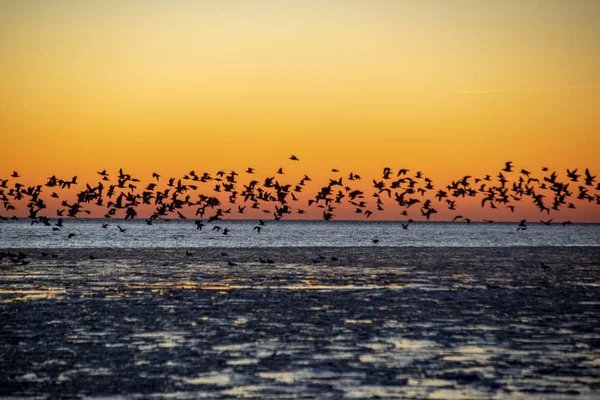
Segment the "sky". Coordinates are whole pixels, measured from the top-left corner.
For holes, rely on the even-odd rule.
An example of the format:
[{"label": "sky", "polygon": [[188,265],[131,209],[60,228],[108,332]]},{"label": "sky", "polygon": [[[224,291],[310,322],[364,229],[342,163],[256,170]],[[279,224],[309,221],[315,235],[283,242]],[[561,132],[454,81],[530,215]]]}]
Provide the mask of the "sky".
[{"label": "sky", "polygon": [[[562,174],[568,169],[600,171],[600,25],[600,2],[593,0],[558,1],[508,0],[500,2],[466,0],[424,1],[381,0],[357,1],[183,1],[56,1],[1,1],[0,5],[0,179],[17,170],[26,184],[43,183],[49,175],[79,176],[81,181],[97,180],[96,171],[125,169],[147,180],[155,170],[165,176],[180,176],[189,171],[245,170],[249,166],[268,177],[280,167],[290,168],[290,178],[308,173],[315,182],[329,180],[332,168],[376,179],[384,166],[420,170],[443,185],[464,175],[496,174],[507,161],[537,173],[543,165]],[[587,205],[565,216],[580,220],[600,222],[600,206]],[[288,155],[295,154],[302,160],[290,166]]]}]

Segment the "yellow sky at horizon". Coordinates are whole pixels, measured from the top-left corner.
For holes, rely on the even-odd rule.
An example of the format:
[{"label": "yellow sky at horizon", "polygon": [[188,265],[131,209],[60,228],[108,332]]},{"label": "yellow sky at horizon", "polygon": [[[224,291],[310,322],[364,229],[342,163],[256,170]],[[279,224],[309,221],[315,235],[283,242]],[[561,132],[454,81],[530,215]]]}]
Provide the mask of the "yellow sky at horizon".
[{"label": "yellow sky at horizon", "polygon": [[[441,183],[465,174],[478,175],[497,172],[507,160],[536,172],[543,165],[560,171],[569,168],[600,170],[596,149],[600,148],[600,50],[600,3],[593,1],[387,1],[276,2],[202,1],[43,2],[43,1],[2,2],[0,10],[0,177],[17,168],[23,175],[43,179],[51,174],[93,177],[96,170],[125,168],[141,175],[157,169],[165,175],[183,174],[190,169],[213,171],[223,168],[241,170],[251,166],[270,172],[285,164],[290,153],[298,154],[307,173],[325,179],[332,167],[376,177],[384,166],[421,169]],[[473,93],[459,92],[534,88],[540,90]],[[596,211],[590,218],[600,219]]]}]

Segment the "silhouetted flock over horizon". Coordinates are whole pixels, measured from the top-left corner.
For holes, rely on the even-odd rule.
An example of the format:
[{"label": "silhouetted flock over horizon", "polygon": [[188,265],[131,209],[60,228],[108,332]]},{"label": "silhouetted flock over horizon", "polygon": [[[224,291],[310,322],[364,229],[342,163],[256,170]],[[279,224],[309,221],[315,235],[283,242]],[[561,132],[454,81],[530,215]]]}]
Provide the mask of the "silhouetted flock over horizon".
[{"label": "silhouetted flock over horizon", "polygon": [[[565,208],[574,209],[577,201],[600,205],[600,184],[587,168],[582,172],[566,169],[566,180],[559,180],[558,173],[542,166],[539,177],[524,169],[517,170],[509,160],[494,178],[490,175],[479,177],[465,175],[440,188],[420,171],[412,172],[408,169],[384,168],[381,176],[372,180],[373,193],[366,193],[352,186],[363,178],[355,172],[342,172],[332,168],[333,177],[306,200],[299,198],[301,193],[307,193],[311,179],[306,173],[298,182],[284,183],[284,167],[279,168],[273,175],[260,180],[254,179],[256,171],[251,166],[242,172],[220,170],[213,175],[207,172],[198,174],[193,170],[183,176],[165,178],[155,171],[147,184],[120,169],[116,177],[105,170],[98,171],[99,181],[94,184],[77,182],[77,175],[67,180],[50,175],[44,185],[26,186],[18,182],[20,175],[16,170],[7,178],[0,178],[0,195],[3,205],[0,220],[18,219],[16,205],[26,204],[31,225],[38,224],[51,227],[52,231],[60,231],[64,226],[64,218],[79,218],[91,215],[91,207],[102,208],[106,219],[119,218],[128,220],[140,217],[138,212],[141,207],[154,210],[145,217],[146,224],[152,225],[155,220],[172,218],[191,219],[198,230],[227,216],[244,214],[246,209],[258,210],[276,221],[294,214],[306,214],[306,208],[319,208],[322,220],[333,220],[338,207],[346,203],[353,207],[357,216],[367,219],[391,205],[399,208],[403,228],[408,229],[415,219],[430,220],[440,206],[457,211],[457,200],[481,197],[481,207],[492,209],[503,207],[514,212],[519,202],[528,198],[546,217],[539,221],[547,225],[554,221],[550,214]],[[51,212],[41,194],[48,190],[51,198],[60,199],[63,192],[81,186],[75,201],[62,199],[59,208]],[[452,220],[471,223],[471,218],[457,213]],[[229,230],[214,224],[211,228],[227,236]],[[261,220],[252,232],[260,234],[265,222]],[[525,219],[517,225],[517,231],[528,229]],[[298,163],[300,159],[292,154],[287,162]],[[189,208],[194,214],[193,219],[183,215]],[[247,182],[240,182],[240,176],[248,177]],[[102,223],[101,228],[109,228],[109,223]],[[127,230],[118,225],[119,232],[123,233]],[[572,221],[562,221],[563,226]],[[484,222],[495,222],[485,218]]]}]

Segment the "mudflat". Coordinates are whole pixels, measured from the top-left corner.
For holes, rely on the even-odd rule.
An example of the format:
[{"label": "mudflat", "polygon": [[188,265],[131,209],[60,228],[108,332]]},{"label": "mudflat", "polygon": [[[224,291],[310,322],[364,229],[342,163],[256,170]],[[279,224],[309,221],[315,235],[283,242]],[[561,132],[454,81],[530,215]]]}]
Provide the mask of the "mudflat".
[{"label": "mudflat", "polygon": [[149,249],[4,249],[0,269],[0,397],[92,396],[138,398],[448,398],[597,398],[600,394],[600,247],[423,248],[373,247],[329,247]]}]

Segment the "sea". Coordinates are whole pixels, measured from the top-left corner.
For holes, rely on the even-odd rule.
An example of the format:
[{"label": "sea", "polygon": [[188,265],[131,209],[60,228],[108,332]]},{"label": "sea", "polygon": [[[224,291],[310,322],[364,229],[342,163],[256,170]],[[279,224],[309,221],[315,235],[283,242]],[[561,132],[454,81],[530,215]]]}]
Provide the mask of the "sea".
[{"label": "sea", "polygon": [[144,220],[64,219],[61,227],[45,226],[23,219],[0,222],[0,399],[301,399],[600,399],[600,224],[529,223],[524,231],[515,223],[478,223],[416,222],[404,227],[401,222],[307,221],[260,221],[222,220],[205,223],[200,231],[191,220],[155,221],[150,227]]},{"label": "sea", "polygon": [[407,222],[370,221],[265,221],[263,226],[254,220],[220,220],[205,224],[199,231],[191,220],[158,220],[149,225],[143,220],[120,221],[101,219],[84,219],[64,220],[62,228],[33,224],[27,219],[0,222],[0,248],[173,248],[238,247],[243,248],[266,247],[359,247],[370,246],[393,247],[489,247],[556,246],[600,246],[600,224],[589,224],[581,223],[566,225],[559,223],[528,223],[523,231],[517,223],[461,222],[423,222],[411,223],[405,228]]}]

